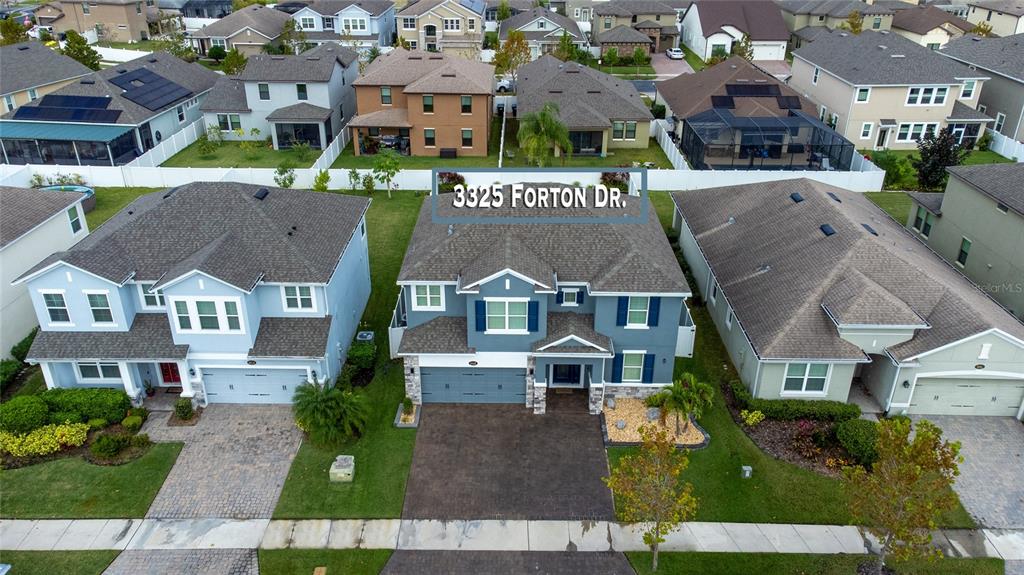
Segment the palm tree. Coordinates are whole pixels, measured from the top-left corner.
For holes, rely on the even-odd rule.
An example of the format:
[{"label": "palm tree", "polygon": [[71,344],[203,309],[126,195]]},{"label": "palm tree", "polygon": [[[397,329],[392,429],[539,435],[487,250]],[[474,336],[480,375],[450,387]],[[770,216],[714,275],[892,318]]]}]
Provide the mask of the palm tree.
[{"label": "palm tree", "polygon": [[[649,398],[648,405],[660,408],[661,424],[665,425],[668,413],[673,412],[675,416],[675,428],[677,436],[689,429],[691,418],[698,419],[702,416],[704,410],[710,407],[713,401],[713,389],[709,384],[697,380],[696,376],[689,372],[685,373],[670,386]],[[685,425],[680,430],[680,414],[685,415]]]},{"label": "palm tree", "polygon": [[368,413],[364,397],[351,391],[341,389],[332,382],[321,384],[315,383],[305,383],[297,386],[293,399],[293,412],[296,420],[303,429],[307,431],[314,442],[326,446],[338,445],[347,439],[361,434],[365,427]]},{"label": "palm tree", "polygon": [[518,130],[518,138],[519,146],[526,154],[528,161],[535,162],[539,167],[543,167],[552,159],[555,146],[561,149],[563,165],[566,157],[572,154],[572,146],[568,129],[558,118],[559,109],[556,103],[548,102],[538,111],[522,116]]}]

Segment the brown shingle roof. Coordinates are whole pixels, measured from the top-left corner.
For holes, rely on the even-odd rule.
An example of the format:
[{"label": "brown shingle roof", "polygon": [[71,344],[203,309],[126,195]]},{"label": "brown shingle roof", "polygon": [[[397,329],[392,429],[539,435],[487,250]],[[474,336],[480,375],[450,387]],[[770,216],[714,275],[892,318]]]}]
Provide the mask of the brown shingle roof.
[{"label": "brown shingle roof", "polygon": [[414,50],[410,51],[398,48],[388,54],[378,57],[366,69],[363,75],[354,82],[354,86],[404,86],[405,93],[492,94],[494,89],[494,66],[448,54]]},{"label": "brown shingle roof", "polygon": [[698,10],[703,36],[706,38],[720,30],[725,26],[732,26],[745,33],[754,41],[784,41],[789,39],[790,33],[781,14],[781,9],[773,2],[762,0],[696,0],[689,10]]},{"label": "brown shingle roof", "polygon": [[944,24],[950,24],[958,28],[963,32],[967,32],[974,28],[972,24],[952,14],[934,6],[918,6],[897,11],[893,17],[892,28],[904,30],[918,34],[923,35]]}]

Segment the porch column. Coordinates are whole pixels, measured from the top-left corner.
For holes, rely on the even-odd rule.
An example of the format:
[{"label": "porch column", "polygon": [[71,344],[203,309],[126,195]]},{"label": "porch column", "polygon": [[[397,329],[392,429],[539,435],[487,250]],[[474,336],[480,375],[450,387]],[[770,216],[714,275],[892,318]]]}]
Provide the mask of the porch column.
[{"label": "porch column", "polygon": [[38,365],[40,365],[41,370],[47,389],[53,389],[58,387],[53,375],[51,367],[49,362],[42,362]]},{"label": "porch column", "polygon": [[272,143],[274,150],[280,150],[279,145],[277,140],[276,125],[271,121],[270,127],[272,139]]},{"label": "porch column", "polygon": [[535,383],[534,385],[533,404],[534,414],[544,414],[546,411],[546,404],[547,382],[543,383]]},{"label": "porch column", "polygon": [[123,362],[118,362],[118,367],[125,390],[128,396],[134,401],[138,398],[140,391],[136,386],[130,374],[128,362]]},{"label": "porch column", "polygon": [[527,366],[525,406],[528,408],[532,408],[534,404],[534,398],[533,396],[536,383],[536,375],[535,371],[536,367],[536,362],[535,357],[532,356],[528,358]]},{"label": "porch column", "polygon": [[182,390],[181,397],[192,398],[196,395],[188,372],[187,361],[177,361],[177,365],[182,386]]},{"label": "porch column", "polygon": [[601,413],[604,397],[604,388],[603,384],[595,384],[591,383],[589,390],[589,409],[590,413],[596,415]]},{"label": "porch column", "polygon": [[410,398],[414,405],[422,405],[421,382],[421,378],[418,357],[414,356],[408,356],[403,358],[404,375],[406,396]]}]

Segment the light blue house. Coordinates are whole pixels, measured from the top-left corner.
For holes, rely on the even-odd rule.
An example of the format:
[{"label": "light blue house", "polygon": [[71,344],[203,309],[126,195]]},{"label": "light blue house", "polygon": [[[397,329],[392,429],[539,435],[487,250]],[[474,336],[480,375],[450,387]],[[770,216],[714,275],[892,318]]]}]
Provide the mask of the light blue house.
[{"label": "light blue house", "polygon": [[376,47],[388,47],[392,45],[395,33],[395,12],[394,3],[389,0],[315,0],[292,15],[298,29],[302,30],[308,42],[320,44],[326,42],[339,42],[345,40],[346,44],[361,51]]},{"label": "light blue house", "polygon": [[[406,393],[416,403],[518,403],[544,414],[549,388],[584,390],[592,413],[599,413],[604,396],[643,397],[672,382],[675,357],[692,355],[694,328],[685,303],[691,291],[654,212],[646,223],[589,223],[443,224],[432,220],[430,202],[424,203],[397,281],[401,289],[390,331],[392,354],[404,358]],[[442,194],[438,198],[440,215],[467,215],[452,207],[452,194]],[[539,215],[523,208],[494,215]],[[639,197],[625,211],[639,216]],[[598,213],[584,210],[572,215],[593,217]]]},{"label": "light blue house", "polygon": [[296,385],[309,381],[323,382],[337,375],[364,309],[370,290],[365,215],[369,202],[366,198],[229,183],[196,183],[140,197],[72,249],[52,255],[13,282],[27,285],[41,328],[27,359],[40,365],[48,387],[122,387],[139,402],[147,388],[168,388],[200,403],[290,403]]}]

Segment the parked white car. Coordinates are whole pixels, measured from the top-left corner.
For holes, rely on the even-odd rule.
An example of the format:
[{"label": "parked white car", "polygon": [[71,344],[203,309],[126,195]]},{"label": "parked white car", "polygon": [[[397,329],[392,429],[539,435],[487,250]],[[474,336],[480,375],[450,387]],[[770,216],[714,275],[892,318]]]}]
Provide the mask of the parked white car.
[{"label": "parked white car", "polygon": [[684,59],[684,53],[682,49],[678,48],[671,48],[666,51],[666,56],[670,59],[679,60]]},{"label": "parked white car", "polygon": [[496,83],[496,88],[497,92],[501,93],[514,92],[514,84],[511,78],[506,76],[498,79]]}]

